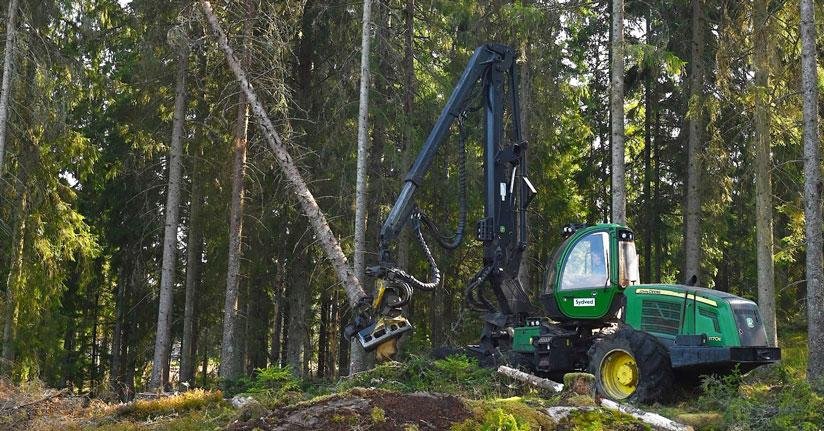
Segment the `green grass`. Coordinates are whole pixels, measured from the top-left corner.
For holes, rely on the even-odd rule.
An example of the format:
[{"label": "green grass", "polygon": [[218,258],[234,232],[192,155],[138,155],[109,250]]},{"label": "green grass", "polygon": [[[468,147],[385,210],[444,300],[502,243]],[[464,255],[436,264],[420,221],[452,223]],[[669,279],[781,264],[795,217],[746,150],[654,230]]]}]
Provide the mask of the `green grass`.
[{"label": "green grass", "polygon": [[779,339],[779,346],[782,351],[782,366],[785,370],[797,379],[802,380],[806,379],[806,370],[808,359],[808,349],[806,332],[793,332],[782,334]]}]

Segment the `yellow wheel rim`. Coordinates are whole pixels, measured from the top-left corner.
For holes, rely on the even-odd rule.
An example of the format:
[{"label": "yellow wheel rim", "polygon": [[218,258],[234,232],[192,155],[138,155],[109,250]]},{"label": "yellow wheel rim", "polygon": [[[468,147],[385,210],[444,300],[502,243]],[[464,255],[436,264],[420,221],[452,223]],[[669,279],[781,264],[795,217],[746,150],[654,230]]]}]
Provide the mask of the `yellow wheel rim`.
[{"label": "yellow wheel rim", "polygon": [[610,398],[617,399],[625,399],[635,392],[639,378],[639,374],[637,364],[635,359],[629,352],[620,349],[616,349],[607,353],[604,357],[600,365],[600,376],[603,389]]}]

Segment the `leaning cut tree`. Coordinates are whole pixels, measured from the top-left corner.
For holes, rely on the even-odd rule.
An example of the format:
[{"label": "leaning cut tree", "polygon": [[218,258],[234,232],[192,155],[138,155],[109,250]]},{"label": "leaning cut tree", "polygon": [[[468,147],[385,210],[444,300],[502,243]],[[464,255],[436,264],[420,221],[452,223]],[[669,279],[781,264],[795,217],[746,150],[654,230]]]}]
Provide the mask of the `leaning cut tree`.
[{"label": "leaning cut tree", "polygon": [[344,254],[324,215],[290,155],[248,80],[246,74],[228,43],[227,36],[220,25],[209,1],[201,0],[200,4],[204,15],[228,63],[248,101],[260,130],[274,154],[291,190],[298,200],[303,213],[309,220],[317,239],[345,289],[350,307],[355,308],[362,302],[366,295],[359,281],[350,267]]}]

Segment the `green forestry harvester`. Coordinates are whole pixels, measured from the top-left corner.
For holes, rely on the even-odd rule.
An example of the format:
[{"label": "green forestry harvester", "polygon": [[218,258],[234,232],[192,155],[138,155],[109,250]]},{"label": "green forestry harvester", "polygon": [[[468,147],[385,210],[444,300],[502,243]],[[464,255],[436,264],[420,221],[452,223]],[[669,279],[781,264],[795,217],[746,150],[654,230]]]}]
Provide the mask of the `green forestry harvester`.
[{"label": "green forestry harvester", "polygon": [[[521,137],[515,50],[505,46],[487,43],[476,50],[405,179],[404,185],[382,228],[379,239],[378,264],[368,269],[368,274],[378,278],[377,293],[363,301],[346,335],[357,337],[366,350],[376,350],[380,359],[394,355],[398,338],[413,328],[402,312],[415,289],[432,290],[440,284],[440,272],[421,231],[424,226],[443,249],[456,249],[463,240],[467,216],[465,118],[477,98],[483,110],[484,217],[476,224],[475,237],[484,245],[483,266],[465,286],[465,306],[480,311],[484,325],[479,344],[466,348],[484,364],[505,363],[524,368],[537,375],[552,376],[583,369],[595,375],[597,390],[605,397],[646,402],[662,399],[670,392],[676,375],[726,372],[737,367],[743,371],[780,360],[780,349],[769,346],[756,303],[734,295],[691,285],[640,284],[633,230],[619,224],[569,225],[562,227],[563,242],[549,259],[539,300],[542,310],[535,306],[517,279],[522,255],[527,246],[527,207],[537,192],[527,177],[527,144]],[[447,236],[414,204],[414,196],[455,121],[461,130],[458,151],[460,198],[459,222],[454,235]],[[396,265],[390,247],[405,226],[410,226],[430,266],[429,280],[420,280]],[[506,106],[510,133],[504,143],[504,110]]]}]

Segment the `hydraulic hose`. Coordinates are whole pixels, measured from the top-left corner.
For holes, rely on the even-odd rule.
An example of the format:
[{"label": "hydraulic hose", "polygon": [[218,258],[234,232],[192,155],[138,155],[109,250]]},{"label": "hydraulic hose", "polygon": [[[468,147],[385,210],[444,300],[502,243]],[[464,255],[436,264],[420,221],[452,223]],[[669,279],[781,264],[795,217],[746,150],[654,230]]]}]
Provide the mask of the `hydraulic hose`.
[{"label": "hydraulic hose", "polygon": [[492,266],[487,266],[483,268],[474,276],[465,289],[464,297],[467,305],[475,311],[496,311],[495,307],[483,296],[481,289],[484,283],[492,272]]},{"label": "hydraulic hose", "polygon": [[467,200],[466,157],[466,134],[463,122],[465,116],[465,112],[458,115],[459,137],[458,161],[459,171],[459,221],[455,233],[450,237],[443,235],[438,227],[429,217],[422,213],[420,215],[421,220],[433,234],[434,238],[442,248],[449,250],[454,250],[461,244],[464,238],[468,208]]},{"label": "hydraulic hose", "polygon": [[417,288],[426,291],[432,291],[441,283],[441,274],[433,255],[423,236],[420,226],[420,213],[416,211],[412,216],[412,227],[416,238],[430,266],[430,280],[427,282],[422,281],[400,268],[393,268],[390,270],[394,275],[397,278],[408,284],[409,290],[409,296],[411,296],[413,288]]}]

